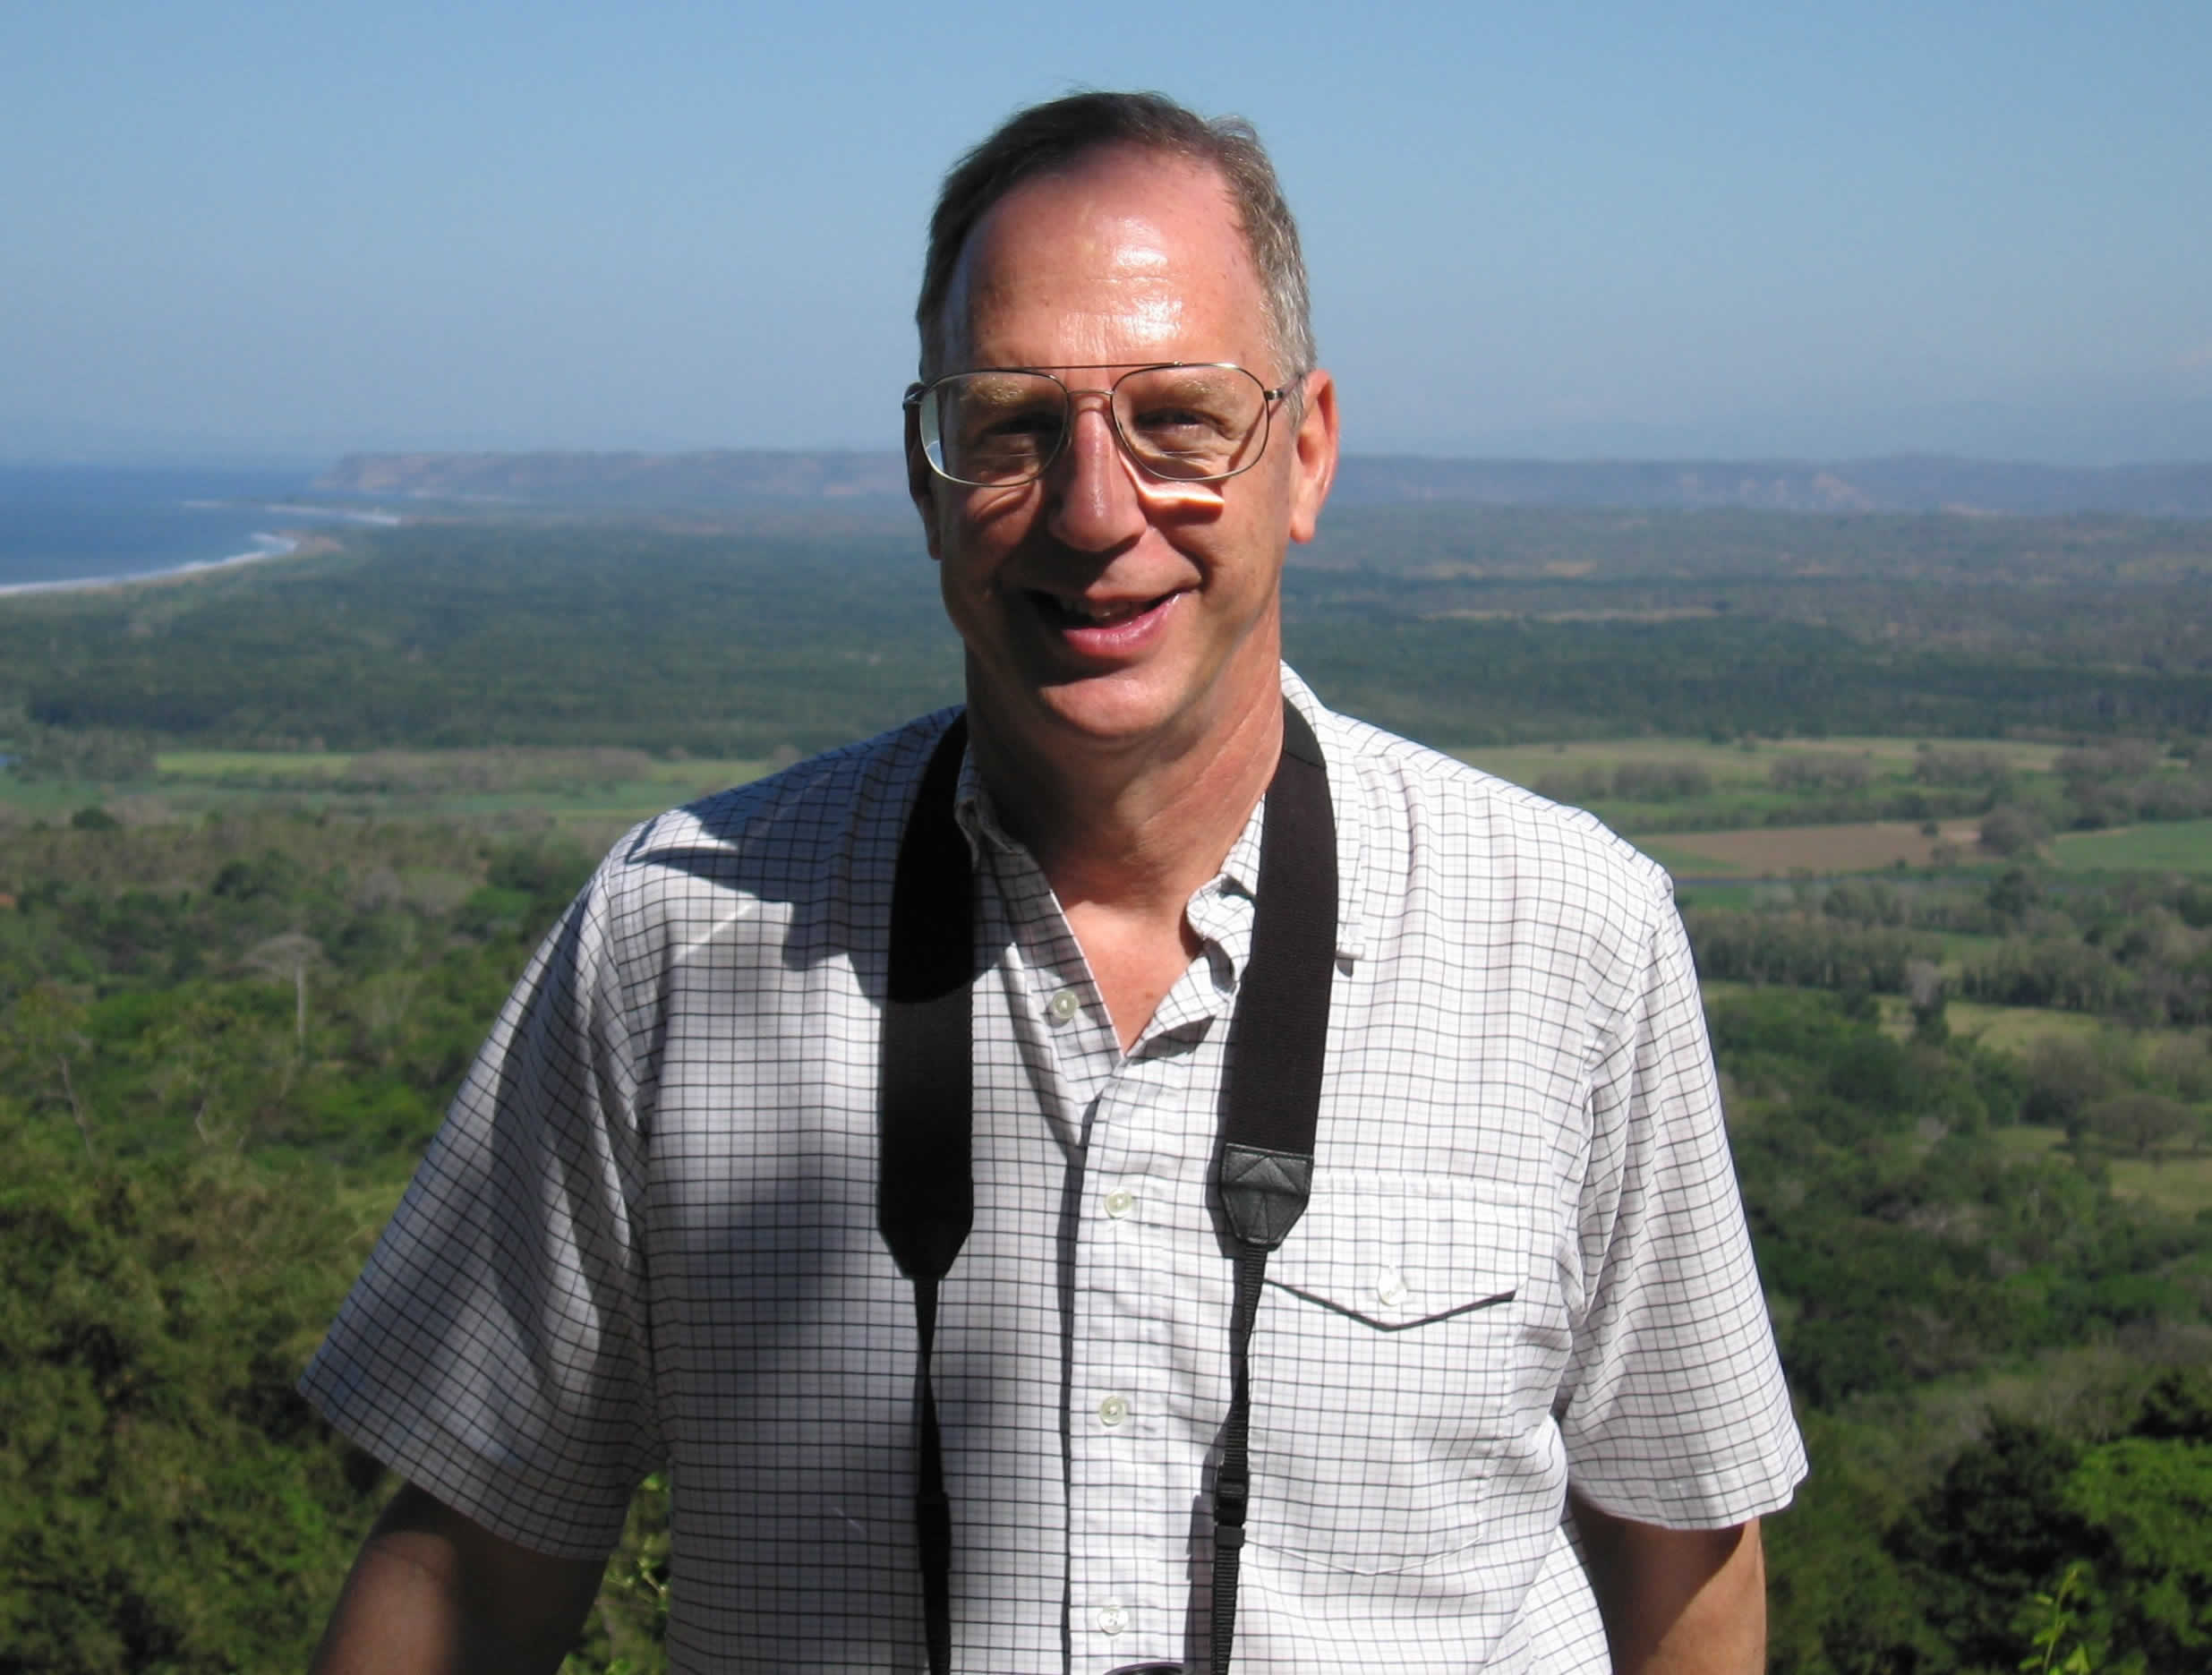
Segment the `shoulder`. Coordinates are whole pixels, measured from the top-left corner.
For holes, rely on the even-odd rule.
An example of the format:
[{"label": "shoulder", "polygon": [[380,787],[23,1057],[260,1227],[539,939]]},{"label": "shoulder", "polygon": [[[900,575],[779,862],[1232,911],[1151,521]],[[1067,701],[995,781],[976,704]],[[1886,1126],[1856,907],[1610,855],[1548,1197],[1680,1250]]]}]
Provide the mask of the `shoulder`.
[{"label": "shoulder", "polygon": [[1608,944],[1641,943],[1672,912],[1672,882],[1666,870],[1584,810],[1561,805],[1431,748],[1320,706],[1303,688],[1286,686],[1294,702],[1306,710],[1326,756],[1347,863],[1357,870],[1368,911],[1387,917],[1419,906],[1434,912],[1550,927],[1557,934],[1595,937]]},{"label": "shoulder", "polygon": [[825,752],[756,781],[703,798],[646,820],[627,833],[604,857],[586,891],[590,909],[626,954],[641,954],[671,933],[694,934],[704,914],[721,930],[754,919],[785,924],[822,914],[888,888],[906,813],[934,747],[959,710],[949,708],[920,717],[874,738]]}]

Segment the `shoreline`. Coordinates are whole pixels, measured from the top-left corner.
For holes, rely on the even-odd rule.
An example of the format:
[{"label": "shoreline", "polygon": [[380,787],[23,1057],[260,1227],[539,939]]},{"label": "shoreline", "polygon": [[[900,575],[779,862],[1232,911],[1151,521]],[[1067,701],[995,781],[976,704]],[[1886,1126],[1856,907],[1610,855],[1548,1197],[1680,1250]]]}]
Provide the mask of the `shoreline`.
[{"label": "shoreline", "polygon": [[[247,538],[258,544],[250,550],[214,559],[196,559],[141,571],[32,581],[0,582],[0,599],[108,588],[176,580],[269,560],[335,549],[338,541],[321,530],[294,528],[270,532],[254,531]],[[327,507],[274,500],[259,501],[257,509],[265,514],[312,518],[316,523],[387,527],[401,526],[406,520],[401,515],[375,509]],[[184,501],[187,508],[211,509],[252,506],[257,502],[209,500]]]},{"label": "shoreline", "polygon": [[299,554],[308,550],[324,550],[336,544],[329,537],[291,533],[256,534],[250,538],[261,544],[250,551],[212,560],[198,560],[154,570],[131,574],[0,584],[0,598],[84,591],[185,579],[216,571]]},{"label": "shoreline", "polygon": [[37,595],[73,593],[177,581],[270,560],[336,550],[342,543],[330,525],[392,528],[408,521],[403,515],[379,508],[325,506],[276,497],[265,489],[260,495],[184,500],[186,508],[261,514],[274,518],[312,520],[308,524],[252,531],[244,537],[254,544],[248,550],[214,558],[167,562],[142,570],[23,581],[0,581],[0,600]]}]

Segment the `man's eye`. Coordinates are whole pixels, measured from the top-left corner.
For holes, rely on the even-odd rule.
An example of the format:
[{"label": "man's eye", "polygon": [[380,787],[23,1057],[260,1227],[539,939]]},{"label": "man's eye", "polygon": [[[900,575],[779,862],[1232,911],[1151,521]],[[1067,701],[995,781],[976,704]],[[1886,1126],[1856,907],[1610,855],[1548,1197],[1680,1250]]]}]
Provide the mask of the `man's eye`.
[{"label": "man's eye", "polygon": [[1056,438],[1060,423],[1057,414],[1045,407],[971,408],[961,431],[968,447],[1003,452],[1021,449],[1035,450],[1050,446]]},{"label": "man's eye", "polygon": [[1056,414],[1043,409],[1035,409],[997,415],[988,423],[986,434],[1010,437],[1037,437],[1055,434],[1059,427],[1059,419]]},{"label": "man's eye", "polygon": [[1152,407],[1132,415],[1132,427],[1145,438],[1162,443],[1191,442],[1217,440],[1226,433],[1219,415],[1198,407]]}]

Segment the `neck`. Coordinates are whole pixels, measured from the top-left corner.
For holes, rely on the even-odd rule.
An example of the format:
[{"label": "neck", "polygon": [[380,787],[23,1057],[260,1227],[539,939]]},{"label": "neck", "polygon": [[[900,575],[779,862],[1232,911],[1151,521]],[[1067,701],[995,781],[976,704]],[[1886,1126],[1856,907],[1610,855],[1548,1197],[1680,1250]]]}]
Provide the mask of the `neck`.
[{"label": "neck", "polygon": [[1281,696],[1270,665],[1268,688],[1251,694],[1187,741],[1113,743],[1038,741],[970,711],[971,735],[978,766],[1007,830],[1030,850],[1066,909],[1091,906],[1122,913],[1180,913],[1190,894],[1216,874],[1272,779],[1282,743]]}]

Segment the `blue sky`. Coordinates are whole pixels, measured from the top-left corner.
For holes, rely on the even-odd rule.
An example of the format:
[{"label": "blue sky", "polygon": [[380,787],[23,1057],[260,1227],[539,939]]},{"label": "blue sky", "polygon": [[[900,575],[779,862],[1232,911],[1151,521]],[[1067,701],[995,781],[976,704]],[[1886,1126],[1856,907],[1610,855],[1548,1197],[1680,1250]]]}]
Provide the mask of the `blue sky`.
[{"label": "blue sky", "polygon": [[0,13],[0,457],[334,453],[354,448],[887,447],[913,357],[909,314],[929,198],[944,165],[1013,107],[1082,85],[1157,87],[1203,110],[1248,115],[1271,145],[1304,228],[1324,359],[1340,377],[1352,449],[1453,454],[1847,456],[1917,449],[2083,462],[2212,456],[2212,4],[1185,4],[990,10],[828,1],[773,11],[729,4],[269,4],[30,0]]}]

